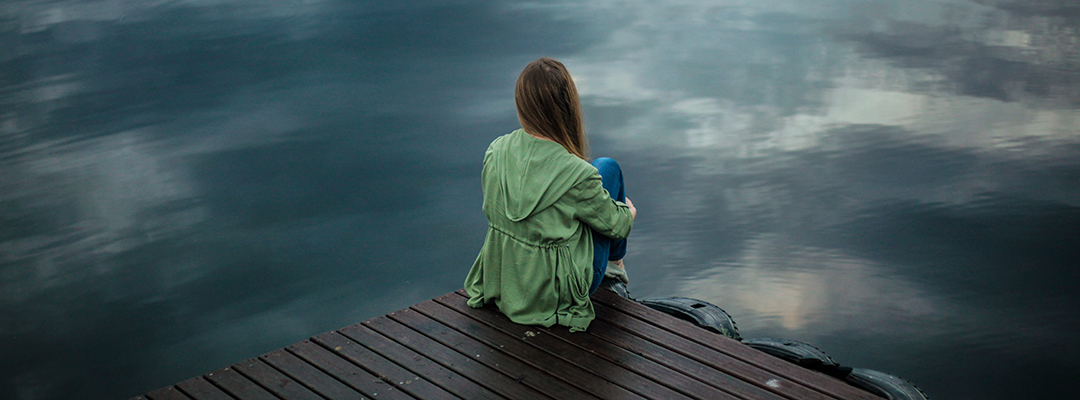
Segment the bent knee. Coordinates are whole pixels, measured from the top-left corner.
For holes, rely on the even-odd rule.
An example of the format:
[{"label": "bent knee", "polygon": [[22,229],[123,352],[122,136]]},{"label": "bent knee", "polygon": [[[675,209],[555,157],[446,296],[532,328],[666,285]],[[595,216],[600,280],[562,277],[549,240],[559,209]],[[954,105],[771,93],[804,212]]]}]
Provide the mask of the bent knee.
[{"label": "bent knee", "polygon": [[622,171],[619,165],[614,159],[606,157],[600,157],[595,159],[591,164],[598,169],[602,174],[605,170],[610,171]]}]

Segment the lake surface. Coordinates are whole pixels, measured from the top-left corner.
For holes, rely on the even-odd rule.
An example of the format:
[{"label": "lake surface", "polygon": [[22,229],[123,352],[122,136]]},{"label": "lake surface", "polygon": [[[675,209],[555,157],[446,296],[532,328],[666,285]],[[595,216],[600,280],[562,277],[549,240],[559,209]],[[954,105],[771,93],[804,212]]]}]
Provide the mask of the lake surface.
[{"label": "lake surface", "polygon": [[517,128],[512,86],[523,65],[543,55],[562,60],[578,81],[594,155],[617,158],[626,172],[627,193],[640,210],[626,260],[635,297],[688,296],[715,303],[733,315],[744,337],[781,337],[817,344],[842,364],[885,371],[912,380],[936,399],[1063,398],[1074,395],[1080,376],[1080,245],[1080,3],[1045,0],[908,1],[607,1],[575,2],[259,0],[71,1],[11,0],[0,4],[0,399],[110,399],[130,397],[460,288],[486,233],[479,176],[484,149],[492,139]]}]

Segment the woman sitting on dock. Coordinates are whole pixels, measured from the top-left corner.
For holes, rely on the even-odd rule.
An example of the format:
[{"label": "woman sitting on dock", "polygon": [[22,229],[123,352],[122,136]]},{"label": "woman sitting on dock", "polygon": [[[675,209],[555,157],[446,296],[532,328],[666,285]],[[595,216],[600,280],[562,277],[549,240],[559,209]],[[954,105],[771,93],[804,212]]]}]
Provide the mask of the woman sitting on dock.
[{"label": "woman sitting on dock", "polygon": [[589,296],[597,289],[605,275],[627,282],[622,259],[626,252],[626,244],[636,213],[633,203],[624,196],[622,173],[617,163],[608,157],[588,162],[588,140],[583,127],[581,108],[576,88],[564,64],[549,58],[541,58],[527,65],[517,80],[515,92],[517,112],[522,128],[495,139],[486,151],[482,173],[483,210],[490,224],[483,247],[465,281],[470,306],[479,307],[493,303],[514,322],[547,326],[557,324],[570,327],[571,331],[585,330],[595,315]]}]

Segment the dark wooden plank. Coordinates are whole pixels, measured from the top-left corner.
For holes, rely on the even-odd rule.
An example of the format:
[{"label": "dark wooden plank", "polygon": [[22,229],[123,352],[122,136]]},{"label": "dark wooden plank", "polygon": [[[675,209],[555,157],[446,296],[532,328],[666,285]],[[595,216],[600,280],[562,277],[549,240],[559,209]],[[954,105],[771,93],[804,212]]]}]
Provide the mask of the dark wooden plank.
[{"label": "dark wooden plank", "polygon": [[230,368],[225,368],[206,375],[207,380],[219,387],[230,395],[241,400],[278,400],[276,397],[252,381]]},{"label": "dark wooden plank", "polygon": [[[321,396],[332,399],[357,400],[367,398],[364,394],[346,385],[332,376],[310,364],[306,361],[283,349],[270,352],[258,358]],[[299,344],[299,348],[304,348],[305,344]]]},{"label": "dark wooden plank", "polygon": [[[411,349],[472,380],[505,397],[520,399],[538,399],[548,397],[543,394],[523,384],[515,379],[502,374],[480,363],[472,357],[467,357],[385,316],[366,321],[362,324],[402,345]],[[416,313],[414,311],[406,309],[390,314],[407,313]]]},{"label": "dark wooden plank", "polygon": [[[412,399],[408,395],[395,388],[379,377],[368,372],[315,343],[310,341],[305,341],[289,346],[286,350],[353,389],[369,397],[396,399]],[[347,393],[340,386],[334,385],[332,380],[326,379],[321,379],[319,388],[326,388],[337,393]]]},{"label": "dark wooden plank", "polygon": [[189,397],[195,400],[235,400],[230,396],[206,380],[204,377],[200,376],[179,383],[175,385],[182,392]]},{"label": "dark wooden plank", "polygon": [[[737,397],[767,400],[782,400],[783,397],[735,377],[722,370],[718,370],[714,368],[613,326],[603,321],[595,320],[589,326],[588,331],[590,335],[642,356],[699,381]],[[575,334],[573,337],[562,336],[566,339],[572,340],[580,336]],[[706,348],[701,351],[706,352]]]},{"label": "dark wooden plank", "polygon": [[[767,371],[756,366],[693,342],[688,339],[616,311],[608,306],[598,302],[594,302],[597,318],[594,322],[598,327],[606,324],[621,328],[625,334],[631,334],[668,349],[739,379],[756,385],[764,390],[768,390],[792,399],[811,399],[824,400],[834,398],[820,392],[814,391],[796,382],[791,381],[784,377]],[[702,377],[710,375],[705,373]]]},{"label": "dark wooden plank", "polygon": [[829,376],[792,364],[603,290],[592,296],[597,317],[587,332],[571,334],[565,327],[547,328],[515,324],[493,307],[474,309],[467,306],[464,291],[457,291],[394,313],[318,336],[308,341],[134,398],[138,400],[264,400],[379,399],[445,398],[480,399],[510,398],[719,399],[823,400],[838,399],[880,400],[875,396]]},{"label": "dark wooden plank", "polygon": [[467,357],[501,373],[522,384],[556,399],[586,399],[595,397],[570,383],[557,378],[545,371],[524,363],[495,348],[464,335],[414,310],[402,310],[389,315],[390,318]]},{"label": "dark wooden plank", "polygon": [[[182,393],[177,388],[170,386],[147,393],[145,398],[152,400],[190,400],[190,398]],[[137,396],[135,400],[142,400],[144,396]]]},{"label": "dark wooden plank", "polygon": [[[594,303],[606,305],[617,311],[681,336],[696,343],[763,369],[820,392],[842,399],[855,399],[880,400],[880,398],[845,383],[835,378],[793,364],[751,348],[731,339],[700,328],[688,322],[675,318],[632,301],[628,301],[608,291],[597,291],[592,297]],[[464,296],[463,291],[457,291],[458,296]]]},{"label": "dark wooden plank", "polygon": [[392,340],[360,324],[357,324],[340,329],[338,332],[412,372],[417,376],[432,382],[459,397],[466,399],[495,399],[503,398],[482,386],[412,350],[400,345]]},{"label": "dark wooden plank", "polygon": [[427,399],[443,399],[454,398],[455,396],[426,379],[417,375],[344,336],[336,332],[328,332],[311,338],[313,341],[334,352],[344,358],[368,371],[387,378],[388,382],[416,398]]},{"label": "dark wooden plank", "polygon": [[[574,343],[588,350],[592,354],[609,360],[643,376],[657,379],[661,383],[692,397],[703,399],[734,399],[738,397],[685,375],[675,366],[666,365],[648,358],[639,350],[635,348],[621,348],[588,333],[570,333],[568,329],[553,328],[539,328],[570,343]],[[687,371],[693,373],[702,371]]]},{"label": "dark wooden plank", "polygon": [[436,298],[436,302],[465,315],[492,328],[517,338],[528,344],[573,364],[579,367],[647,398],[658,399],[687,399],[691,397],[674,390],[653,380],[648,377],[644,377],[613,362],[594,356],[587,350],[559,339],[534,326],[527,326],[514,323],[496,310],[489,308],[472,308],[467,305],[464,298],[453,293]]},{"label": "dark wooden plank", "polygon": [[427,301],[411,307],[419,312],[435,320],[493,348],[497,348],[525,363],[544,370],[550,374],[575,385],[601,398],[608,399],[644,399],[644,398],[575,365],[542,350],[518,340],[514,337],[483,324],[433,301]]},{"label": "dark wooden plank", "polygon": [[291,400],[323,400],[323,398],[298,382],[257,358],[255,358],[233,365],[232,368],[263,387],[278,397]]},{"label": "dark wooden plank", "polygon": [[[603,358],[645,377],[653,379],[662,384],[693,398],[703,399],[733,399],[737,397],[718,388],[708,385],[681,372],[677,368],[653,360],[646,357],[639,351],[632,349],[621,348],[588,333],[570,333],[568,329],[555,326],[551,328],[533,327],[536,329],[548,333],[565,341],[581,347],[593,355]],[[701,371],[690,371],[690,373]]]}]

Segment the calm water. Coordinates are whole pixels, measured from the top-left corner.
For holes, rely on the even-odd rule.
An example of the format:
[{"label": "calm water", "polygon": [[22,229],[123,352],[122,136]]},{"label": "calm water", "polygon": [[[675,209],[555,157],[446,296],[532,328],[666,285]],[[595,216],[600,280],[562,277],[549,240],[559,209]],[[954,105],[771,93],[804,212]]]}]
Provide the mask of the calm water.
[{"label": "calm water", "polygon": [[0,10],[0,399],[123,399],[460,288],[485,234],[479,178],[482,155],[490,139],[517,128],[511,89],[522,66],[541,55],[562,59],[578,80],[595,155],[618,158],[627,174],[628,193],[640,210],[627,261],[636,297],[689,296],[713,302],[733,314],[745,337],[787,337],[820,346],[843,364],[886,371],[914,381],[937,399],[1061,398],[1074,396],[1080,376],[1080,311],[1080,4],[1070,0],[880,1],[745,1],[553,2],[280,0],[71,1],[7,0]]}]

